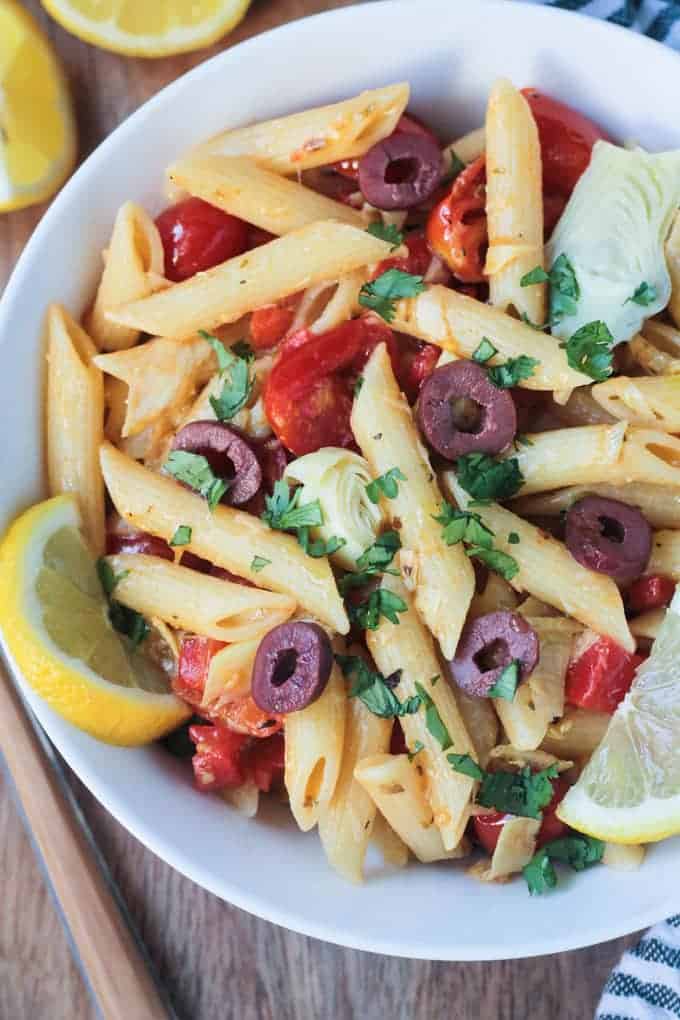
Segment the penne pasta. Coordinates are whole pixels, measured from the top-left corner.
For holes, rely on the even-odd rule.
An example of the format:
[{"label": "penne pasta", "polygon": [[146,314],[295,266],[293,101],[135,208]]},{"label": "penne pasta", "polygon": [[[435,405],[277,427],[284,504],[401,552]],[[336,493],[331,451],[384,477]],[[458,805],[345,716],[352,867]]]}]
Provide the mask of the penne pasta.
[{"label": "penne pasta", "polygon": [[261,166],[280,174],[290,174],[342,160],[361,156],[371,147],[392,133],[408,102],[410,90],[407,83],[403,82],[363,92],[350,99],[237,129],[229,130],[215,136],[194,151],[198,154],[253,157]]},{"label": "penne pasta", "polygon": [[541,745],[541,749],[561,759],[579,759],[593,753],[603,737],[611,720],[611,715],[571,706],[567,706],[564,714],[560,720],[550,726]]},{"label": "penne pasta", "polygon": [[363,384],[354,402],[351,420],[354,435],[376,478],[397,466],[404,477],[398,484],[398,492],[395,498],[382,501],[383,507],[393,524],[399,523],[402,548],[400,561],[403,566],[407,552],[409,581],[415,592],[415,606],[441,646],[445,657],[453,656],[474,590],[474,571],[461,546],[446,546],[441,538],[441,526],[432,518],[441,512],[442,498],[425,450],[419,438],[410,409],[396,382],[385,345],[381,344],[376,349],[363,370]]},{"label": "penne pasta", "polygon": [[671,280],[672,291],[668,307],[668,312],[675,325],[680,328],[680,210],[676,212],[671,230],[665,246],[666,261]]},{"label": "penne pasta", "polygon": [[[627,625],[621,595],[615,583],[608,577],[585,568],[572,557],[564,544],[510,511],[496,504],[483,505],[476,504],[475,509],[486,526],[494,533],[494,547],[513,557],[520,569],[510,582],[516,590],[527,592],[579,621],[599,634],[608,635],[629,651],[635,651],[635,642]],[[466,510],[470,498],[459,485],[453,472],[446,472],[444,476],[446,484],[460,507]],[[519,542],[512,544],[506,539],[513,531],[519,538]]]},{"label": "penne pasta", "polygon": [[625,845],[606,842],[602,862],[606,867],[621,871],[633,871],[639,869],[644,862],[646,847],[640,844],[631,844]]},{"label": "penne pasta", "polygon": [[372,842],[382,855],[385,863],[397,868],[403,868],[408,864],[410,855],[408,848],[389,824],[383,815],[378,810],[375,817],[372,832]]},{"label": "penne pasta", "polygon": [[490,750],[497,745],[499,734],[499,722],[498,717],[491,704],[489,699],[481,698],[468,694],[456,685],[452,685],[455,700],[466,730],[471,740],[476,753],[476,759],[483,769],[486,765]]},{"label": "penne pasta", "polygon": [[536,840],[541,823],[540,819],[520,817],[512,817],[501,827],[498,840],[489,864],[474,868],[473,874],[482,881],[489,882],[506,879],[511,875],[521,872],[533,857],[536,847]]},{"label": "penne pasta", "polygon": [[642,377],[632,378],[624,376],[613,377],[604,382],[592,387],[592,396],[602,408],[615,418],[624,420],[635,426],[654,428],[673,433],[680,433],[680,374],[666,375],[656,377]]},{"label": "penne pasta", "polygon": [[539,362],[531,376],[518,384],[522,387],[538,390],[570,391],[576,387],[589,384],[592,380],[587,376],[570,368],[564,352],[553,338],[491,306],[441,285],[432,285],[416,297],[400,301],[397,306],[395,318],[391,324],[394,329],[439,346],[457,356],[471,357],[484,338],[491,337],[502,361],[523,355],[530,356]]},{"label": "penne pasta", "polygon": [[120,578],[116,586],[116,600],[145,616],[156,615],[173,627],[226,642],[241,642],[263,637],[269,630],[291,618],[296,608],[296,601],[291,597],[212,577],[157,557],[135,553],[114,555],[106,558],[115,576]]},{"label": "penne pasta", "polygon": [[255,309],[273,303],[317,283],[336,280],[358,268],[389,257],[391,249],[389,244],[345,223],[325,221],[315,223],[258,247],[147,298],[124,305],[106,313],[111,321],[155,335],[182,339],[202,329],[211,330],[222,324],[234,322]]},{"label": "penne pasta", "polygon": [[285,726],[285,768],[284,779],[292,813],[301,831],[308,831],[316,825],[322,812],[331,802],[341,770],[348,699],[344,680],[338,666],[334,665],[325,689],[320,697],[302,710],[287,715]]},{"label": "penne pasta", "polygon": [[446,850],[439,830],[434,823],[433,811],[425,796],[424,779],[419,766],[414,762],[410,762],[407,755],[377,754],[360,760],[355,767],[354,776],[376,805],[378,809],[414,856],[423,863],[463,856],[462,849]]},{"label": "penne pasta", "polygon": [[638,639],[642,638],[654,641],[657,637],[662,624],[665,618],[666,613],[666,609],[654,609],[633,618],[630,622],[630,629],[632,634]]},{"label": "penne pasta", "polygon": [[357,696],[348,700],[340,771],[332,798],[319,812],[318,825],[320,838],[328,860],[342,876],[354,882],[362,882],[365,856],[376,814],[375,803],[354,776],[355,767],[361,759],[371,755],[385,753],[389,745],[393,721],[377,717],[365,707]]},{"label": "penne pasta", "polygon": [[507,581],[498,574],[489,572],[482,590],[476,593],[471,602],[468,618],[473,619],[491,612],[502,610],[514,610],[519,602],[518,596]]},{"label": "penne pasta", "polygon": [[[325,558],[315,559],[306,555],[292,536],[271,529],[259,519],[247,513],[225,506],[219,506],[211,513],[205,500],[167,477],[144,468],[108,444],[103,444],[100,453],[102,469],[109,493],[118,513],[135,527],[170,541],[180,523],[191,528],[191,541],[183,548],[266,589],[291,596],[302,607],[339,633],[346,634],[350,626],[330,566]],[[260,571],[254,570],[252,564],[255,555],[270,561]]]},{"label": "penne pasta", "polygon": [[680,581],[680,531],[674,530],[657,530],[653,536],[651,555],[645,573],[652,575],[657,574],[669,577],[676,581]]},{"label": "penne pasta", "polygon": [[444,166],[448,166],[454,156],[465,164],[469,164],[485,153],[486,145],[486,127],[479,127],[454,140],[443,149]]},{"label": "penne pasta", "polygon": [[252,159],[241,157],[209,156],[191,157],[176,163],[168,169],[168,175],[172,184],[224,211],[277,236],[283,235],[319,221],[336,220],[364,230],[365,224],[362,214],[350,206],[327,197],[313,190],[261,167]]},{"label": "penne pasta", "polygon": [[105,542],[105,519],[104,486],[98,460],[98,451],[103,439],[104,415],[104,396],[102,375],[94,363],[95,347],[87,334],[71,317],[61,305],[51,305],[48,311],[47,320],[48,344],[47,348],[48,368],[46,405],[47,443],[47,465],[49,488],[52,495],[69,492],[77,497],[83,520],[85,534],[94,553],[102,554]]},{"label": "penne pasta", "polygon": [[546,283],[538,283],[522,288],[520,280],[535,267],[544,267],[542,173],[541,151],[536,123],[526,99],[507,79],[500,79],[493,85],[488,102],[486,120],[486,206],[489,242],[485,270],[489,278],[489,295],[491,304],[503,310],[512,309],[520,317],[527,316],[532,323],[544,323],[546,316]]},{"label": "penne pasta", "polygon": [[680,331],[672,326],[655,319],[648,319],[644,325],[642,333],[634,337],[627,346],[634,360],[647,373],[653,375],[668,375],[680,373]]},{"label": "penne pasta", "polygon": [[109,310],[126,303],[144,298],[167,285],[164,275],[164,252],[158,229],[146,211],[136,203],[128,201],[120,209],[117,215],[108,249],[104,255],[104,268],[93,306],[86,319],[86,326],[96,346],[103,351],[122,350],[133,346],[139,340],[139,331],[110,321],[105,315]]},{"label": "penne pasta", "polygon": [[230,644],[214,653],[210,659],[201,705],[205,709],[217,710],[220,706],[248,695],[251,690],[251,679],[255,658],[261,637]]},{"label": "penne pasta", "polygon": [[680,486],[657,485],[645,483],[633,482],[628,484],[615,485],[604,483],[574,486],[556,491],[519,498],[512,501],[511,508],[522,516],[557,516],[568,509],[576,501],[586,495],[592,494],[624,502],[641,510],[653,528],[680,528]]},{"label": "penne pasta", "polygon": [[407,611],[399,615],[399,624],[395,625],[383,618],[376,630],[366,632],[367,645],[379,669],[386,676],[400,670],[400,680],[395,692],[402,702],[418,694],[416,684],[420,685],[432,702],[451,740],[450,746],[444,748],[437,737],[429,731],[425,709],[421,707],[417,712],[403,716],[400,720],[409,748],[422,744],[417,763],[425,770],[427,796],[446,849],[453,850],[461,841],[469,816],[474,782],[468,777],[454,771],[445,756],[450,752],[475,755],[475,749],[460,712],[451,686],[441,675],[441,668],[432,639],[415,609],[414,602],[401,580],[391,575],[384,575],[382,587],[400,596],[407,605]]},{"label": "penne pasta", "polygon": [[627,426],[624,421],[611,426],[597,425],[555,430],[526,435],[526,444],[510,447],[503,457],[516,459],[524,480],[519,494],[525,495],[582,483],[610,480],[617,470],[621,458]]}]

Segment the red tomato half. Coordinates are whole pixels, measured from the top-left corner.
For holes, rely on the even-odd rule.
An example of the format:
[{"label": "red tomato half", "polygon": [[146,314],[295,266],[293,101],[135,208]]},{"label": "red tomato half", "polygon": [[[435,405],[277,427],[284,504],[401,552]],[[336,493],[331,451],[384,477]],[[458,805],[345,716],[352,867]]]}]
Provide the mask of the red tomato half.
[{"label": "red tomato half", "polygon": [[441,348],[425,342],[418,341],[412,338],[401,334],[396,334],[399,351],[399,362],[397,372],[397,379],[402,390],[411,404],[415,404],[423,383],[435,368],[441,354]]},{"label": "red tomato half", "polygon": [[278,733],[273,736],[263,740],[253,741],[244,753],[245,761],[255,783],[261,791],[268,792],[274,780],[283,774],[285,763],[285,746],[283,733]]},{"label": "red tomato half", "polygon": [[190,739],[197,745],[192,761],[196,784],[199,789],[208,792],[241,786],[250,776],[261,791],[268,792],[274,780],[283,774],[285,749],[283,734],[279,733],[262,740],[253,740],[247,735],[235,732],[221,723],[190,726],[189,731]]},{"label": "red tomato half", "polygon": [[404,241],[409,250],[409,256],[389,258],[380,262],[370,278],[375,279],[389,269],[394,268],[415,275],[425,276],[432,260],[432,254],[429,248],[424,234],[418,231],[413,231],[405,236]]},{"label": "red tomato half", "polygon": [[668,607],[675,591],[675,582],[669,578],[658,575],[651,575],[637,579],[626,592],[626,604],[631,613],[638,614],[656,609]]},{"label": "red tomato half", "polygon": [[[557,818],[556,811],[557,807],[569,788],[569,784],[560,777],[553,781],[553,795],[551,801],[543,811],[543,820],[537,836],[536,848],[540,849],[545,844],[564,835],[567,830],[567,826]],[[495,849],[502,829],[506,821],[516,816],[496,811],[492,811],[486,814],[478,815],[473,818],[472,823],[475,836],[482,847],[492,856]]]},{"label": "red tomato half", "polygon": [[373,316],[365,316],[345,323],[317,337],[305,330],[288,339],[282,348],[267,381],[264,398],[266,414],[275,434],[287,449],[300,456],[326,446],[351,447],[354,443],[350,422],[354,385],[358,374],[373,350],[380,343],[386,343],[396,364],[396,347],[393,333],[385,323]]},{"label": "red tomato half", "polygon": [[[407,114],[403,114],[395,127],[394,134],[415,134],[424,135],[432,139],[437,145],[441,144],[436,136],[423,122],[411,115]],[[358,176],[358,167],[359,159],[355,157],[350,159],[340,161],[331,165],[331,168],[344,176],[355,180]]]},{"label": "red tomato half", "polygon": [[197,635],[192,635],[183,638],[181,644],[177,675],[173,680],[172,685],[175,694],[195,707],[200,707],[211,658],[221,649],[226,646],[224,642]]},{"label": "red tomato half", "polygon": [[256,350],[265,350],[276,346],[284,337],[292,325],[300,295],[293,295],[278,303],[267,305],[255,310],[252,314],[250,322],[250,340],[252,347]]},{"label": "red tomato half", "polygon": [[236,217],[232,216],[196,197],[191,197],[164,210],[156,220],[165,253],[165,276],[174,282],[180,282],[244,252],[248,244],[248,225]]},{"label": "red tomato half", "polygon": [[485,157],[480,156],[463,170],[454,181],[449,194],[437,204],[430,214],[427,224],[427,240],[432,251],[443,260],[457,279],[464,283],[478,283],[484,280],[484,264],[488,242],[485,207],[486,195],[486,180]]},{"label": "red tomato half", "polygon": [[521,91],[528,102],[537,125],[541,147],[544,191],[548,194],[554,193],[568,197],[590,161],[592,149],[598,139],[608,140],[608,136],[591,120],[567,105],[533,88],[526,88]]},{"label": "red tomato half", "polygon": [[607,713],[613,713],[632,685],[636,669],[644,660],[645,656],[629,653],[610,638],[601,636],[577,659],[569,665],[566,678],[565,695],[567,702],[582,708]]}]

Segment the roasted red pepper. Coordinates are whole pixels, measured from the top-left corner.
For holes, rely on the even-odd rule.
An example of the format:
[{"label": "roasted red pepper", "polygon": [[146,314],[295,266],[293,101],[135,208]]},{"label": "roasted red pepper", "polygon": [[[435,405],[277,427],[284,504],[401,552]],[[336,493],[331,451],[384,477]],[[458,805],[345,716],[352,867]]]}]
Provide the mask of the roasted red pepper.
[{"label": "roasted red pepper", "polygon": [[566,676],[565,698],[571,704],[586,709],[608,713],[613,713],[631,687],[637,667],[644,661],[644,656],[628,652],[609,637],[600,637],[577,659],[570,663]]}]

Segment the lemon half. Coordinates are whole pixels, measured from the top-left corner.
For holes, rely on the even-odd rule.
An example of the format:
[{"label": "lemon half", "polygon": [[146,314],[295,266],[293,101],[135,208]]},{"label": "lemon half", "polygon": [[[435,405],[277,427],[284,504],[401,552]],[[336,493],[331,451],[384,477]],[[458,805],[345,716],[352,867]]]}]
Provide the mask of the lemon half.
[{"label": "lemon half", "polygon": [[217,41],[241,21],[248,9],[251,0],[42,0],[44,8],[66,29],[83,40],[106,49],[127,55],[155,58],[192,50],[207,46]]},{"label": "lemon half", "polygon": [[189,709],[170,692],[164,676],[134,652],[112,627],[108,615],[108,604],[101,587],[92,555],[82,536],[76,502],[71,496],[59,496],[31,508],[15,521],[0,544],[0,624],[6,644],[28,683],[60,716],[104,742],[121,745],[145,744],[171,731],[189,715]]},{"label": "lemon half", "polygon": [[76,130],[69,93],[61,68],[46,39],[28,13],[13,0],[1,0],[0,5],[0,212],[13,210],[42,201],[54,193],[73,169],[76,156]]},{"label": "lemon half", "polygon": [[605,736],[575,785],[569,791],[557,810],[559,819],[577,830],[610,842],[623,844],[651,842],[680,833],[680,666],[680,593],[677,589],[648,660],[639,668],[633,687],[613,716]]}]

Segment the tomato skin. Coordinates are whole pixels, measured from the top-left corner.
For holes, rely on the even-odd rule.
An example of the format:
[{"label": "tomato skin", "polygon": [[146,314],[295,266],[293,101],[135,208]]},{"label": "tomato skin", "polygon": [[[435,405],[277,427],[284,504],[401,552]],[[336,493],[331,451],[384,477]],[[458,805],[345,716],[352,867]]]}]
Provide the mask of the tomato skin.
[{"label": "tomato skin", "polygon": [[486,177],[485,156],[480,156],[463,170],[454,181],[450,191],[433,209],[428,219],[426,231],[427,241],[432,251],[443,260],[457,279],[463,283],[479,283],[485,281],[484,264],[488,240],[485,208],[486,194]]},{"label": "tomato skin", "polygon": [[547,194],[555,193],[566,197],[570,195],[580,177],[588,165],[595,142],[600,139],[609,140],[608,136],[594,122],[569,106],[533,88],[526,88],[521,91],[530,107],[538,129],[543,165],[543,187]]},{"label": "tomato skin", "polygon": [[[410,114],[403,114],[398,121],[393,134],[414,134],[427,136],[439,145],[439,138],[421,121]],[[354,157],[331,164],[331,168],[349,179],[356,180],[358,176],[358,158]]]},{"label": "tomato skin", "polygon": [[[556,817],[556,809],[568,790],[569,784],[559,777],[552,781],[553,789],[553,795],[550,802],[543,810],[543,817],[536,841],[536,849],[540,849],[545,844],[566,834],[568,827]],[[478,842],[489,854],[493,855],[503,827],[508,820],[518,816],[496,811],[474,816],[472,822],[474,833]]]},{"label": "tomato skin", "polygon": [[269,791],[274,780],[283,774],[285,763],[285,745],[283,733],[278,733],[263,740],[253,741],[244,753],[248,769],[255,783],[260,791],[265,792]]},{"label": "tomato skin", "polygon": [[628,652],[610,638],[601,636],[577,659],[569,665],[566,678],[565,695],[567,702],[578,707],[611,714],[624,698],[631,686],[638,666],[644,661],[646,657]]},{"label": "tomato skin", "polygon": [[181,643],[177,674],[172,683],[172,687],[175,694],[195,707],[200,706],[202,699],[210,662],[214,655],[225,646],[224,642],[197,635],[190,635],[183,638]]},{"label": "tomato skin", "polygon": [[429,268],[432,258],[424,233],[415,231],[405,235],[404,242],[409,250],[409,256],[389,258],[380,262],[369,279],[373,280],[388,270],[394,268],[415,275],[425,276]]},{"label": "tomato skin", "polygon": [[400,350],[397,377],[400,386],[410,404],[415,404],[424,380],[432,373],[441,355],[441,348],[423,341],[417,341],[412,338],[399,335],[397,337]]},{"label": "tomato skin", "polygon": [[165,277],[174,282],[180,282],[244,252],[248,243],[248,225],[243,221],[220,210],[199,198],[191,197],[167,208],[156,218],[156,225],[159,231],[165,254]]},{"label": "tomato skin", "polygon": [[631,613],[638,614],[652,610],[667,607],[670,603],[675,592],[675,583],[670,578],[659,575],[650,575],[639,579],[632,583],[626,594],[626,604]]},{"label": "tomato skin", "polygon": [[241,753],[248,742],[248,737],[231,731],[225,726],[216,724],[194,725],[189,728],[190,739],[197,745],[192,761],[196,786],[203,791],[210,792],[243,785],[247,777],[241,758]]},{"label": "tomato skin", "polygon": [[255,350],[265,350],[274,347],[283,339],[293,323],[299,299],[299,295],[294,295],[281,302],[264,306],[255,310],[252,314],[250,322],[250,343]]},{"label": "tomato skin", "polygon": [[298,456],[315,451],[324,446],[351,447],[355,445],[350,423],[354,384],[358,374],[375,347],[381,342],[385,343],[396,361],[396,342],[390,328],[375,316],[366,316],[346,322],[317,337],[306,330],[287,339],[268,378],[264,395],[265,412],[275,434],[284,446]]}]

